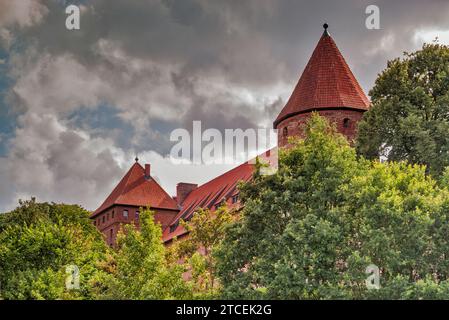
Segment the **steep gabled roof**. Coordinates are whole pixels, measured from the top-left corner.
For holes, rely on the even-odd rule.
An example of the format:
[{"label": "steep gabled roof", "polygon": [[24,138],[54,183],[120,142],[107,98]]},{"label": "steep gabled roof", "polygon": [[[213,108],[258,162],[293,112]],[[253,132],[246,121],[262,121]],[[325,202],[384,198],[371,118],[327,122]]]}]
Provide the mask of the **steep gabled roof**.
[{"label": "steep gabled roof", "polygon": [[316,47],[293,92],[287,103],[274,122],[275,127],[283,120],[293,115],[304,112],[320,109],[340,107],[345,108],[359,109],[364,111],[368,109],[370,103],[363,90],[357,81],[334,41],[327,31],[327,25],[325,25],[325,30]]},{"label": "steep gabled roof", "polygon": [[92,215],[92,217],[112,206],[113,205],[124,205],[141,206],[143,207],[150,206],[150,208],[160,208],[178,210],[177,204],[152,177],[146,178],[145,175],[145,169],[137,162],[133,164],[133,165],[107,198],[103,203]]},{"label": "steep gabled roof", "polygon": [[187,219],[199,208],[209,209],[214,212],[215,208],[215,205],[219,203],[224,199],[226,200],[237,192],[237,186],[239,181],[246,182],[251,179],[254,171],[254,165],[246,163],[240,165],[200,186],[189,194],[183,202],[181,211],[173,221],[170,227],[165,229],[163,235],[163,241],[165,242],[188,232],[184,227],[178,224],[180,219]]},{"label": "steep gabled roof", "polygon": [[[239,193],[238,186],[239,182],[247,182],[252,179],[255,168],[255,160],[246,162],[207,182],[191,192],[183,202],[181,210],[169,227],[164,230],[163,235],[163,242],[171,241],[175,237],[182,236],[188,232],[182,225],[178,225],[181,218],[185,220],[191,217],[194,212],[199,208],[209,209],[215,212],[215,205],[219,203],[223,200],[227,201],[231,197]],[[267,163],[273,164],[273,158],[270,158],[276,150],[272,149],[265,152],[257,157]],[[240,204],[235,204],[232,206],[237,206]]]}]

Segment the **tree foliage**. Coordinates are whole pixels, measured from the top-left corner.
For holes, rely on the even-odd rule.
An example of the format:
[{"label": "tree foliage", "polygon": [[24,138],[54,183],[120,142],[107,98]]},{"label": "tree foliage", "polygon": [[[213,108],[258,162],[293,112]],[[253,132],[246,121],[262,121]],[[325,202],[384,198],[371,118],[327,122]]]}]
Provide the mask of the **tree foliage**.
[{"label": "tree foliage", "polygon": [[[87,211],[74,205],[39,203],[33,200],[22,202],[18,208],[11,212],[0,215],[0,286],[1,296],[5,299],[90,299],[95,297],[95,291],[92,286],[100,272],[97,268],[97,262],[103,260],[106,254],[107,248],[100,234],[92,224]],[[76,265],[80,272],[80,289],[66,288],[66,278],[72,275],[66,273],[66,266]]]},{"label": "tree foliage", "polygon": [[[175,241],[169,248],[163,247],[161,226],[155,222],[152,210],[141,210],[140,231],[131,224],[121,227],[116,248],[107,247],[102,236],[91,223],[88,212],[78,206],[59,204],[37,203],[33,200],[24,202],[14,211],[0,215],[0,297],[4,299],[170,299],[215,298],[219,293],[223,298],[268,299],[446,299],[449,294],[449,169],[444,170],[437,182],[433,175],[427,175],[427,166],[401,161],[378,162],[357,157],[355,149],[325,119],[314,114],[306,126],[303,139],[290,141],[293,147],[280,153],[278,173],[268,176],[256,173],[251,181],[241,187],[240,198],[244,206],[236,219],[225,206],[215,211],[198,210],[189,221],[181,222],[189,232],[187,240]],[[80,289],[70,290],[66,287],[67,265],[77,265],[80,271]],[[366,267],[373,264],[380,270],[380,289],[368,289]],[[185,282],[186,271],[190,272],[191,279]]]},{"label": "tree foliage", "polygon": [[378,77],[373,88],[370,92],[372,106],[359,124],[359,130],[357,144],[358,152],[368,158],[377,158],[381,156],[387,156],[389,160],[394,161],[406,160],[412,163],[426,165],[432,174],[441,174],[449,163],[449,47],[434,43],[424,45],[422,50],[411,53],[406,53],[403,59],[398,58],[388,62],[388,66]]},{"label": "tree foliage", "polygon": [[181,221],[181,225],[184,226],[189,233],[188,238],[178,241],[175,240],[170,249],[172,255],[171,260],[175,263],[183,263],[188,273],[196,298],[212,298],[216,297],[220,289],[220,285],[215,277],[216,269],[216,264],[213,252],[224,238],[226,228],[233,220],[232,210],[223,205],[213,212],[208,209],[198,209],[188,221]]},{"label": "tree foliage", "polygon": [[133,224],[124,225],[118,236],[117,243],[117,248],[113,255],[111,260],[104,266],[106,270],[110,271],[102,280],[103,291],[101,297],[107,299],[186,299],[191,297],[191,290],[187,283],[183,281],[182,275],[185,269],[179,264],[169,264],[166,258],[165,248],[162,241],[162,234],[161,225],[154,223],[154,214],[150,209],[141,210],[140,230],[137,230]]},{"label": "tree foliage", "polygon": [[[245,206],[240,220],[232,224],[216,254],[218,275],[223,285],[223,297],[228,298],[312,299],[340,298],[350,299],[359,298],[436,298],[449,294],[447,281],[449,266],[446,261],[449,245],[447,237],[448,219],[448,187],[439,187],[431,177],[425,175],[425,167],[403,163],[381,163],[358,159],[353,148],[324,119],[314,115],[307,125],[304,140],[294,141],[295,147],[280,154],[279,172],[271,176],[258,176],[243,188],[241,198]],[[367,278],[366,267],[372,263],[379,267],[381,289],[369,290],[364,282]]]},{"label": "tree foliage", "polygon": [[[191,297],[190,287],[182,279],[183,267],[177,264],[169,265],[165,258],[165,250],[161,238],[162,234],[160,225],[154,223],[152,211],[146,210],[142,211],[140,232],[132,225],[125,225],[119,235],[116,251],[107,246],[102,235],[92,224],[88,212],[78,206],[59,204],[37,203],[32,200],[23,202],[14,211],[0,215],[0,297],[4,299],[178,299]],[[66,279],[72,275],[67,273],[66,266],[76,266],[79,270],[79,289],[66,286]]]}]

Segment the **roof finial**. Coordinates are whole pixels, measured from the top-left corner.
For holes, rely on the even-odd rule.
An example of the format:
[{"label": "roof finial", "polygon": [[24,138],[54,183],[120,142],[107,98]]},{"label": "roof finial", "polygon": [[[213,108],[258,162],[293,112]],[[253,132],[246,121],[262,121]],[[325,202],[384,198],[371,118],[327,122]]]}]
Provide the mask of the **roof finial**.
[{"label": "roof finial", "polygon": [[324,31],[324,35],[328,36],[329,34],[327,29],[328,29],[329,26],[326,22],[325,24],[324,22],[323,27],[325,30]]},{"label": "roof finial", "polygon": [[136,162],[140,161],[139,160],[138,156],[136,154],[135,161]]}]

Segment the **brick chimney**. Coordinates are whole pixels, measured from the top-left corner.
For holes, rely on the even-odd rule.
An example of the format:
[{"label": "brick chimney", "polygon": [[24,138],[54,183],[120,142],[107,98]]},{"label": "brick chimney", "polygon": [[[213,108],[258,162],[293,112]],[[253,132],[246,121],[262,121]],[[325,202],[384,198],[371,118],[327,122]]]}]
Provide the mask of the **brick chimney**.
[{"label": "brick chimney", "polygon": [[181,182],[182,183],[178,183],[176,187],[176,200],[179,205],[181,205],[189,194],[198,187],[198,184],[187,183]]},{"label": "brick chimney", "polygon": [[147,181],[150,177],[151,169],[151,165],[149,164],[145,164],[145,179],[147,179]]}]

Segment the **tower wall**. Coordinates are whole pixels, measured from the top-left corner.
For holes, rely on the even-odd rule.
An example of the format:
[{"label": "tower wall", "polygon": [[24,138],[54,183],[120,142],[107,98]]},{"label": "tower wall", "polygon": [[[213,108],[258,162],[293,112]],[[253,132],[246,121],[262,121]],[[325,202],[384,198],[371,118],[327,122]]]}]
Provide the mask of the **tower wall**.
[{"label": "tower wall", "polygon": [[[316,111],[319,115],[324,117],[334,124],[339,132],[347,137],[347,138],[351,143],[355,140],[357,132],[357,126],[362,117],[364,112],[360,110],[346,109],[322,109]],[[305,125],[307,121],[311,116],[313,112],[305,112],[287,118],[280,122],[276,127],[278,130],[278,147],[288,147],[288,137],[302,137],[304,133]]]}]

